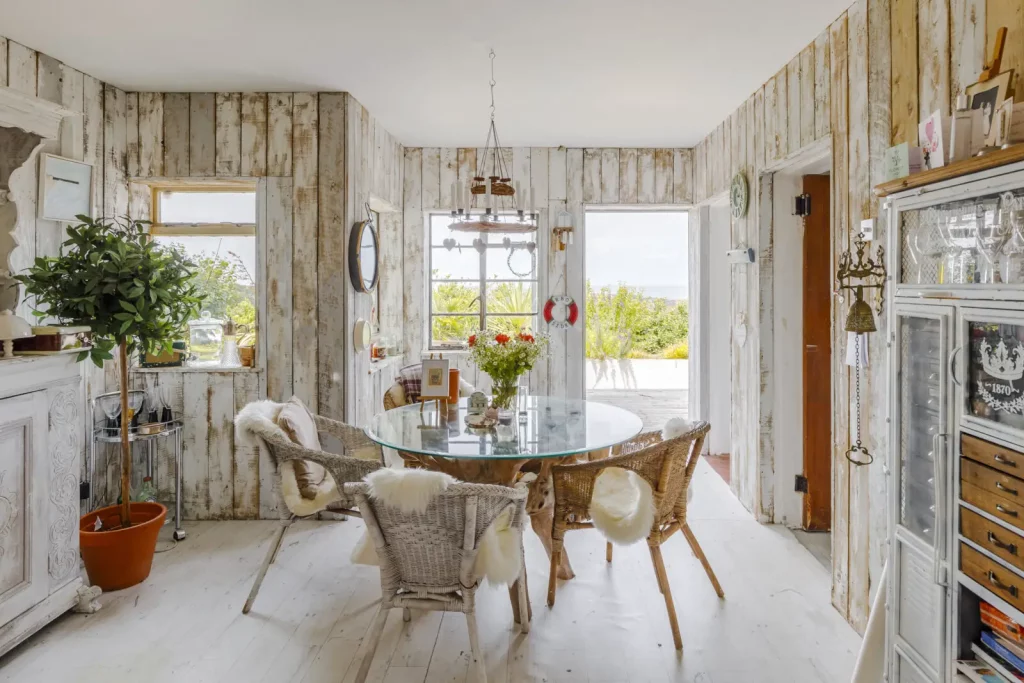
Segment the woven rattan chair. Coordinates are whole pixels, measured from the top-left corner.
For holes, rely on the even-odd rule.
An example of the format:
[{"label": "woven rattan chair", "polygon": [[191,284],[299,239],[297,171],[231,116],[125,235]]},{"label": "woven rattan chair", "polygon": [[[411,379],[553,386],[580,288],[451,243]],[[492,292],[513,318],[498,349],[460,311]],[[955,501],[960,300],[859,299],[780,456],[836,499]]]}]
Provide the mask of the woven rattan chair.
[{"label": "woven rattan chair", "polygon": [[[318,431],[340,441],[346,453],[361,451],[365,453],[376,451],[376,460],[307,449],[280,435],[270,432],[261,432],[257,434],[268,452],[277,472],[281,477],[281,464],[291,460],[303,460],[315,462],[323,466],[332,477],[341,498],[331,504],[330,511],[360,517],[360,513],[351,497],[344,493],[343,484],[360,481],[367,474],[382,467],[383,457],[380,446],[368,439],[363,431],[349,425],[317,415],[312,415]],[[242,611],[247,614],[253,605],[267,571],[276,558],[285,533],[290,525],[297,519],[311,516],[294,513],[286,497],[281,494],[283,487],[277,486],[282,510],[288,510],[288,516],[282,523],[271,543],[268,553],[256,576],[254,583]]]},{"label": "woven rattan chair", "polygon": [[[654,524],[647,539],[660,591],[664,595],[676,649],[682,651],[682,642],[670,588],[660,548],[676,531],[682,531],[691,548],[702,564],[719,597],[725,597],[722,588],[686,520],[687,491],[706,436],[710,428],[707,422],[693,424],[687,432],[675,438],[663,441],[660,432],[646,432],[616,449],[611,457],[596,461],[554,466],[552,470],[554,501],[551,565],[548,594],[548,606],[554,606],[557,574],[566,530],[593,528],[589,513],[597,476],[606,468],[615,467],[633,471],[650,485],[654,495],[655,515]],[[610,542],[607,547],[607,562],[612,559]]]},{"label": "woven rattan chair", "polygon": [[[363,683],[367,676],[390,609],[403,607],[407,621],[409,609],[461,612],[466,615],[473,665],[478,683],[486,683],[486,669],[479,641],[475,612],[475,595],[480,579],[475,575],[474,566],[480,541],[488,527],[508,508],[512,508],[510,524],[521,532],[525,518],[525,490],[489,485],[455,483],[434,498],[423,513],[403,513],[400,509],[376,501],[368,496],[369,484],[359,483],[345,485],[346,493],[354,496],[379,557],[382,600],[370,632],[368,648],[356,676],[356,683]],[[518,598],[521,613],[526,615],[525,562],[520,577]]]}]

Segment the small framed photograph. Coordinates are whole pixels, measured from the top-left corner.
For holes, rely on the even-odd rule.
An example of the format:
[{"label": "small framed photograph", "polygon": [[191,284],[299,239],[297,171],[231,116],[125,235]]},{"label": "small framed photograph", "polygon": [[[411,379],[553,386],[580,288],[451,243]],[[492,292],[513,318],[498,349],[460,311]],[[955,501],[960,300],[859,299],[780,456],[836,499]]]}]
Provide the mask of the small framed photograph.
[{"label": "small framed photograph", "polygon": [[973,84],[967,87],[966,92],[969,99],[970,109],[983,111],[983,132],[987,139],[990,133],[996,112],[1000,107],[1007,96],[1014,72],[1012,69],[998,74],[989,80]]},{"label": "small framed photograph", "polygon": [[38,219],[65,222],[77,222],[76,215],[92,215],[92,190],[94,181],[93,166],[87,163],[44,153],[40,157]]},{"label": "small framed photograph", "polygon": [[941,111],[936,111],[919,124],[919,136],[921,145],[925,151],[927,168],[932,169],[944,166],[946,161],[945,144],[947,137],[948,123],[942,115]]},{"label": "small framed photograph", "polygon": [[421,399],[447,399],[449,392],[449,373],[450,361],[446,359],[430,359],[422,361]]}]

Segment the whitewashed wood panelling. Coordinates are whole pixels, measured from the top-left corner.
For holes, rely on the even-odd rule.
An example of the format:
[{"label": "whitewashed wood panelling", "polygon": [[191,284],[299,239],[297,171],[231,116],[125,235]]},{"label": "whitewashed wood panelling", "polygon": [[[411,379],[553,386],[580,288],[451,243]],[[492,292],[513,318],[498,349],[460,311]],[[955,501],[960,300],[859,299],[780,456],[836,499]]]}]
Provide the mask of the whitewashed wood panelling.
[{"label": "whitewashed wood panelling", "polygon": [[[337,93],[127,93],[136,115],[125,117],[125,140],[131,140],[127,165],[138,180],[190,178],[259,178],[260,270],[265,293],[259,302],[261,338],[260,369],[243,389],[234,376],[233,396],[262,396],[281,401],[295,395],[320,414],[362,425],[369,419],[394,377],[371,369],[368,352],[355,353],[349,342],[355,318],[376,314],[389,333],[400,333],[404,313],[402,147],[350,94]],[[210,391],[205,427],[196,426],[186,458],[186,515],[190,518],[273,517],[278,513],[270,464],[236,452],[226,436],[237,405],[228,410],[228,386],[214,374],[205,380]],[[352,224],[364,218],[366,202],[372,202],[380,213],[381,271],[379,294],[356,294],[349,280],[347,250]],[[203,373],[167,373],[180,376],[187,416],[201,417]],[[133,213],[148,216],[148,205],[133,205]],[[241,459],[248,466],[228,468]],[[256,512],[247,500],[256,496]]]},{"label": "whitewashed wood panelling", "polygon": [[[583,213],[585,205],[690,205],[693,200],[694,172],[692,149],[578,148],[513,148],[512,153],[513,180],[532,190],[536,204],[541,210],[540,226],[535,239],[542,253],[538,267],[542,271],[540,298],[543,302],[550,293],[566,291],[583,307]],[[475,174],[480,151],[474,148],[406,148],[404,160],[404,291],[405,313],[404,341],[408,360],[415,363],[426,348],[425,225],[426,212],[451,210],[451,182],[464,183]],[[530,379],[532,388],[554,395],[580,396],[583,389],[583,321],[568,331],[551,330],[551,347],[545,365],[535,368]],[[561,211],[568,211],[577,230],[575,244],[566,251],[551,251],[550,229]],[[489,378],[466,359],[465,354],[456,352],[446,354],[463,373],[463,378],[485,392],[490,387]]]},{"label": "whitewashed wood panelling", "polygon": [[[1009,27],[1011,36],[1024,34],[1024,13],[1018,0],[859,0],[752,96],[754,117],[748,115],[749,100],[693,148],[694,199],[698,204],[721,198],[733,173],[746,168],[752,189],[751,216],[761,203],[757,174],[783,167],[795,154],[829,136],[831,149],[833,258],[846,249],[861,218],[882,218],[870,188],[883,180],[883,153],[892,144],[917,142],[919,121],[936,109],[948,113],[963,87],[975,81],[1000,25]],[[833,550],[833,603],[859,631],[865,627],[869,604],[886,552],[885,477],[881,469],[889,448],[885,418],[885,345],[878,341],[870,345],[870,363],[861,384],[865,400],[858,417],[852,406],[850,370],[843,364],[845,305],[833,306]],[[763,401],[755,413],[741,406],[734,407],[733,487],[746,507],[771,520],[773,511],[764,505],[768,489],[764,475],[774,466],[770,440],[752,441],[748,432],[770,426],[770,406]],[[751,222],[750,216],[733,224],[733,245],[759,248],[758,276],[753,269],[734,269],[734,288],[746,289],[747,298],[734,296],[732,314],[746,318],[748,330],[746,345],[763,350],[770,344],[769,331],[750,324],[766,300],[764,285],[770,278],[770,234],[760,233],[761,243],[742,226]],[[765,367],[734,345],[734,357],[738,357],[732,392],[739,405],[746,395],[766,392]],[[865,440],[878,457],[871,468],[851,468],[844,457],[859,416]],[[1002,67],[1024,70],[1024,41],[1008,41]],[[744,160],[737,145],[724,144],[737,126],[744,127],[749,152]],[[884,313],[878,327],[884,330]]]}]

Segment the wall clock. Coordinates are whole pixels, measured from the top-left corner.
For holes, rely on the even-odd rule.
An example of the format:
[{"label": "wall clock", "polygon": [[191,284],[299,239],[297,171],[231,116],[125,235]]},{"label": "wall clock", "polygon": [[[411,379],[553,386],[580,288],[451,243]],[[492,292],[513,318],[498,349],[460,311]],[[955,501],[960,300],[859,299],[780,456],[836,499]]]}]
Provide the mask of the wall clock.
[{"label": "wall clock", "polygon": [[742,173],[737,173],[732,180],[730,190],[730,203],[732,216],[736,218],[743,218],[747,213],[749,198],[749,189],[747,181],[745,177]]},{"label": "wall clock", "polygon": [[349,247],[349,268],[352,284],[357,291],[369,293],[376,287],[379,277],[379,243],[376,228],[372,218],[355,224],[352,230]]}]

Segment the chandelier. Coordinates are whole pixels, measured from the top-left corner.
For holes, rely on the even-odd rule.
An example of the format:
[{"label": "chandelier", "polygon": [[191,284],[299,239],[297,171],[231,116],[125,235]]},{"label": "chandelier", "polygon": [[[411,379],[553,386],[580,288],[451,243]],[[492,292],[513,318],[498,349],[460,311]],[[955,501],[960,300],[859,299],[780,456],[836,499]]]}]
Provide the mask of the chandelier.
[{"label": "chandelier", "polygon": [[495,53],[491,49],[489,56],[491,64],[490,95],[490,122],[485,146],[477,162],[474,177],[454,193],[459,207],[451,211],[452,222],[448,227],[454,231],[471,232],[524,233],[537,231],[538,214],[527,205],[518,182],[513,185],[506,157],[511,157],[510,149],[501,147],[495,123],[495,111],[494,90],[496,83],[494,76],[494,65]]}]

